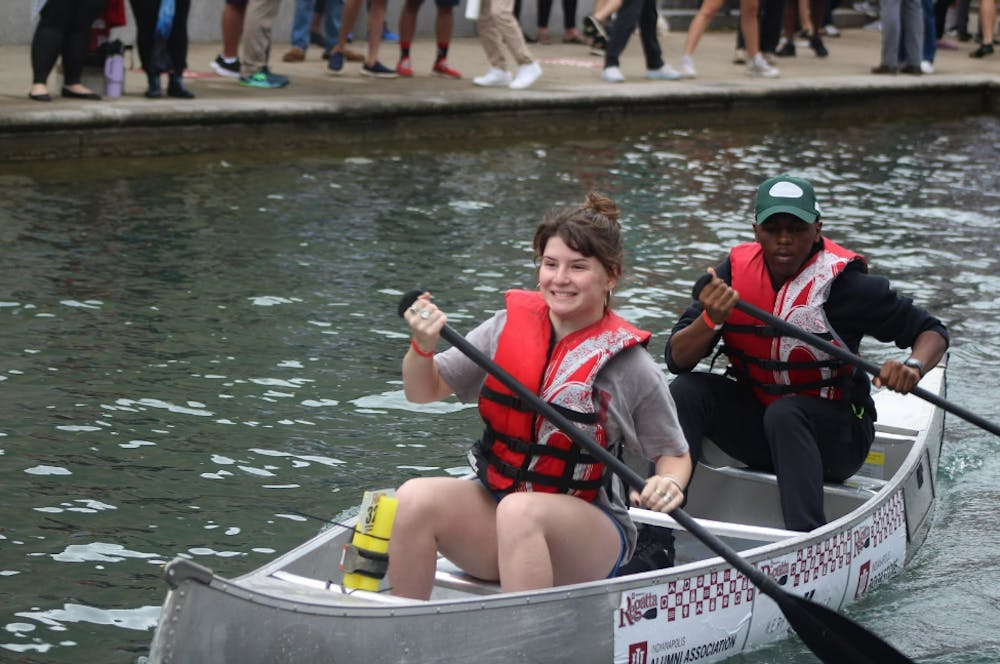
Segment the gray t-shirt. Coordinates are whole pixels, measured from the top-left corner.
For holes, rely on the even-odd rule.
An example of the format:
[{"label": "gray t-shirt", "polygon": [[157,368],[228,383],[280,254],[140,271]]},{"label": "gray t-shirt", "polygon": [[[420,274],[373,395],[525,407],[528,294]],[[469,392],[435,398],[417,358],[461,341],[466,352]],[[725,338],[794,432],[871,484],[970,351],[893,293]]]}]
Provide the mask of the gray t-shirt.
[{"label": "gray t-shirt", "polygon": [[[662,455],[676,456],[687,452],[688,447],[677,419],[675,405],[669,392],[667,379],[645,348],[636,345],[618,354],[605,365],[595,379],[595,395],[602,392],[610,397],[605,405],[608,416],[604,425],[610,450],[614,450],[621,446],[651,461]],[[461,401],[467,403],[476,403],[487,373],[456,348],[450,348],[434,357],[439,374]],[[609,513],[622,526],[628,546],[624,560],[628,561],[634,550],[637,530],[627,513],[627,491],[622,495],[622,483],[615,481],[613,495],[608,496],[604,487],[599,492],[595,504]],[[495,355],[500,334],[507,320],[507,315],[504,309],[466,335],[469,342],[491,358]]]}]

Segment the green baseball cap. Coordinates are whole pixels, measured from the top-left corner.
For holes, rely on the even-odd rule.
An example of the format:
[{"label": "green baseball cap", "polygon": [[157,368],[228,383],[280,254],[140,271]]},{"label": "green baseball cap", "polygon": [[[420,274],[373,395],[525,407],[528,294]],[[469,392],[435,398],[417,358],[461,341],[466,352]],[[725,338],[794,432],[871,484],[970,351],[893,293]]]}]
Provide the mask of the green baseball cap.
[{"label": "green baseball cap", "polygon": [[780,213],[789,213],[808,223],[814,223],[820,218],[820,208],[816,201],[812,185],[806,180],[788,175],[781,175],[767,180],[759,186],[756,194],[755,217],[756,223],[761,223],[773,215]]}]

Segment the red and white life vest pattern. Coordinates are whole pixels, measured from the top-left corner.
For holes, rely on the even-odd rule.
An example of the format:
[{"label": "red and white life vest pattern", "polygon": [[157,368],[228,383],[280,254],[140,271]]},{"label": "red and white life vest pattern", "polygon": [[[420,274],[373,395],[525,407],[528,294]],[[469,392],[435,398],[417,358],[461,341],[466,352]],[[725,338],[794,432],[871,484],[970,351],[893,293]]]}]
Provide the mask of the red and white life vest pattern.
[{"label": "red and white life vest pattern", "polygon": [[[851,369],[826,353],[794,337],[781,336],[779,332],[739,310],[734,309],[726,323],[723,335],[724,348],[736,373],[750,381],[759,400],[767,406],[788,393],[804,394],[834,400],[844,398],[845,376]],[[810,257],[798,272],[775,292],[765,262],[761,245],[755,242],[738,245],[731,250],[732,287],[739,292],[741,300],[765,310],[795,326],[819,336],[839,346],[844,346],[832,329],[823,309],[834,280],[851,261],[864,261],[863,257],[824,238],[824,248]]]},{"label": "red and white life vest pattern", "polygon": [[[619,352],[636,345],[649,343],[650,333],[638,330],[610,311],[597,323],[568,335],[555,344],[548,358],[552,329],[548,308],[539,292],[513,290],[506,293],[507,322],[500,335],[494,360],[522,383],[554,407],[605,448],[607,443],[605,430],[601,423],[606,415],[594,405],[594,380],[606,363]],[[488,487],[497,492],[534,491],[569,493],[592,502],[602,482],[604,466],[490,375],[486,379],[479,401],[479,410],[486,424],[486,430],[475,451],[478,473]]]}]

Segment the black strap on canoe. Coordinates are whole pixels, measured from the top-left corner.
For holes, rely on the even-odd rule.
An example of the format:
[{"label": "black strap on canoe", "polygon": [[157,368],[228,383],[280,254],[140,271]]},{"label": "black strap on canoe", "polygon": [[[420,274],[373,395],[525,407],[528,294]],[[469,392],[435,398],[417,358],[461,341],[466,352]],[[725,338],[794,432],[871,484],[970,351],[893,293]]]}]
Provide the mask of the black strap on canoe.
[{"label": "black strap on canoe", "polygon": [[340,565],[340,569],[345,573],[357,574],[375,579],[382,579],[387,571],[389,558],[387,554],[361,549],[352,543],[344,544]]}]

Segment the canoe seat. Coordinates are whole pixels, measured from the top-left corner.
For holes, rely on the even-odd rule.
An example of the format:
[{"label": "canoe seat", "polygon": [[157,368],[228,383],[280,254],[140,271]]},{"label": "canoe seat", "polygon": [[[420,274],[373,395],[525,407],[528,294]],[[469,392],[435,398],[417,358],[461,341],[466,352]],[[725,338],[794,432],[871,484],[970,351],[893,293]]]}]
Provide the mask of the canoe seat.
[{"label": "canoe seat", "polygon": [[499,584],[495,582],[483,580],[468,574],[456,566],[446,558],[440,557],[438,561],[437,569],[435,575],[435,586],[477,595],[489,595],[501,592]]},{"label": "canoe seat", "polygon": [[[706,438],[703,442],[702,457],[698,464],[733,478],[754,478],[758,481],[763,481],[776,484],[776,477],[773,473],[749,468],[742,462],[730,456]],[[828,494],[832,493],[850,497],[867,499],[879,491],[886,484],[885,480],[872,477],[865,474],[865,468],[841,483],[828,482],[824,484],[824,492]],[[879,431],[876,435],[875,443],[893,442],[890,434]]]},{"label": "canoe seat", "polygon": [[[877,493],[886,482],[857,475],[849,478],[842,483],[824,483],[824,493],[828,496],[832,495],[856,500],[865,501],[877,494]],[[712,471],[733,479],[777,485],[777,479],[775,474],[742,466],[723,466],[719,467],[712,467]]]}]

